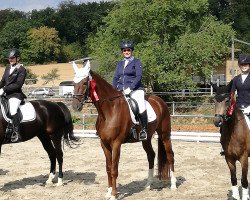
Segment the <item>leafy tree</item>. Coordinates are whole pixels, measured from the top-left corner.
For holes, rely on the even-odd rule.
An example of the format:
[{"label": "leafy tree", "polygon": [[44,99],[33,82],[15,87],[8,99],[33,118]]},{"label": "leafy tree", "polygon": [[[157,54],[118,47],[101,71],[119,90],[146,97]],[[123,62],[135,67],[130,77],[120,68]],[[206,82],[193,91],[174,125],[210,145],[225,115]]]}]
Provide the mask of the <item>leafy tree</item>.
[{"label": "leafy tree", "polygon": [[37,28],[42,26],[46,26],[51,28],[56,26],[55,25],[57,20],[57,14],[55,9],[48,7],[46,9],[38,10],[32,10],[30,16],[30,22],[35,29],[35,27]]},{"label": "leafy tree", "polygon": [[60,58],[60,62],[66,62],[70,60],[73,60],[77,58],[82,58],[83,56],[83,54],[81,50],[81,46],[80,44],[75,42],[76,43],[72,43],[67,45],[62,45]]},{"label": "leafy tree", "polygon": [[57,60],[59,56],[60,50],[60,40],[58,36],[58,32],[53,28],[43,27],[39,27],[41,28],[33,28],[27,32],[27,49],[25,49],[24,56],[25,54],[25,59],[29,60],[32,62],[41,64],[46,63]]},{"label": "leafy tree", "polygon": [[58,68],[55,68],[51,70],[52,71],[46,74],[47,75],[42,75],[41,77],[44,81],[43,85],[45,85],[52,81],[53,85],[54,84],[54,80],[58,80],[60,76],[58,73]]},{"label": "leafy tree", "polygon": [[37,75],[34,73],[33,73],[31,69],[27,67],[26,70],[27,76],[26,74],[25,84],[30,85],[31,84],[35,84],[37,81],[38,75]]},{"label": "leafy tree", "polygon": [[99,60],[100,65],[99,72],[111,80],[117,60],[122,58],[118,45],[123,40],[132,40],[136,45],[134,54],[142,60],[144,73],[144,82],[146,86],[154,89],[159,87],[159,85],[164,85],[164,90],[176,89],[186,87],[195,87],[192,79],[192,75],[202,75],[204,79],[210,76],[213,69],[223,62],[229,42],[234,33],[230,25],[224,24],[212,17],[209,13],[207,0],[177,0],[173,1],[157,0],[121,0],[118,4],[109,14],[104,20],[105,24],[97,33],[95,36],[89,38],[89,45],[92,56]]},{"label": "leafy tree", "polygon": [[22,48],[24,43],[26,40],[26,33],[31,27],[27,19],[21,19],[16,21],[11,21],[7,23],[6,23],[5,27],[1,30],[0,35],[0,46],[1,46],[5,49],[14,48],[12,47],[18,48]]},{"label": "leafy tree", "polygon": [[16,21],[20,19],[25,19],[26,17],[25,13],[20,11],[9,9],[3,9],[5,10],[0,10],[0,32],[8,22],[11,22]]}]

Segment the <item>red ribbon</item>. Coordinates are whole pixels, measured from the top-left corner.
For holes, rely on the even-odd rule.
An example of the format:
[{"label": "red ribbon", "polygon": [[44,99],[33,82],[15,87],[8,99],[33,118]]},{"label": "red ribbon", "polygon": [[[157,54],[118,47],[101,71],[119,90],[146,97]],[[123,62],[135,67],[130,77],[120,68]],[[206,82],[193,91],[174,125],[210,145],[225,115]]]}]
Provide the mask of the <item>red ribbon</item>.
[{"label": "red ribbon", "polygon": [[231,93],[231,104],[229,109],[227,115],[231,116],[234,110],[235,104],[235,102],[234,93]]},{"label": "red ribbon", "polygon": [[99,97],[98,96],[95,89],[96,87],[96,82],[93,78],[90,82],[90,96],[92,101],[99,101]]}]

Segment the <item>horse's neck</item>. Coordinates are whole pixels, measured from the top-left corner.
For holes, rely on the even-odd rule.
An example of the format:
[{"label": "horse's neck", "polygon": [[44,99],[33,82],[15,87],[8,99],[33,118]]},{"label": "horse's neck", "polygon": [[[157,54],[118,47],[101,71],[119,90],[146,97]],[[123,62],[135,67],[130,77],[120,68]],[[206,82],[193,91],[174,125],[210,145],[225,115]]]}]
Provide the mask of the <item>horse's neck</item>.
[{"label": "horse's neck", "polygon": [[117,96],[121,95],[120,94],[120,92],[119,92],[113,88],[111,84],[110,84],[105,80],[97,74],[95,72],[91,71],[92,78],[96,81],[96,92],[98,96],[100,101],[101,101]]}]

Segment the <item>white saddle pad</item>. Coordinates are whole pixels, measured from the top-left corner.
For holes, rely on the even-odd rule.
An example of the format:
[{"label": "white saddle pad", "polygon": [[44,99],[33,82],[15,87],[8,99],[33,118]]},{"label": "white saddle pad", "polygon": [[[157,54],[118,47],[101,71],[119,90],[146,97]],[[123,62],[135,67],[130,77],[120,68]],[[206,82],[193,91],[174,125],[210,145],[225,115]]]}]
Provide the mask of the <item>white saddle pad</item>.
[{"label": "white saddle pad", "polygon": [[250,121],[248,116],[244,114],[243,114],[245,118],[245,120],[247,124],[249,129],[250,129]]},{"label": "white saddle pad", "polygon": [[[25,100],[25,104],[20,106],[20,109],[23,116],[23,120],[22,118],[21,122],[25,122],[32,121],[36,119],[36,114],[35,110],[33,106],[30,102],[26,101]],[[7,117],[4,109],[2,104],[1,103],[1,108],[3,115],[4,119],[8,122],[12,122],[12,120]]]},{"label": "white saddle pad", "polygon": [[[156,114],[149,102],[145,100],[147,113],[148,121],[149,122],[151,122],[155,120],[156,118]],[[129,106],[128,100],[127,102],[129,107],[130,115],[133,123],[135,124],[139,124],[139,122],[135,120],[135,116],[132,110],[131,109],[130,104]],[[127,97],[126,99],[127,101]]]}]

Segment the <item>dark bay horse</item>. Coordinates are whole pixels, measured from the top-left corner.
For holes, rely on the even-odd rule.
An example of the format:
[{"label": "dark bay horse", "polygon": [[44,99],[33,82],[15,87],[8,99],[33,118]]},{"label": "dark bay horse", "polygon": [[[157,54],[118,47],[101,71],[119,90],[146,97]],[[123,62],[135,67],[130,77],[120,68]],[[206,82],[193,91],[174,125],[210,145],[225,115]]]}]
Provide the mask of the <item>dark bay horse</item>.
[{"label": "dark bay horse", "polygon": [[[133,125],[130,115],[128,106],[124,96],[122,93],[114,89],[109,83],[96,73],[91,70],[89,60],[84,68],[78,68],[74,66],[76,76],[74,80],[75,82],[74,91],[75,93],[73,101],[73,109],[80,112],[84,103],[87,98],[89,93],[91,94],[93,103],[98,111],[98,117],[96,123],[96,129],[101,141],[101,145],[106,158],[106,169],[108,177],[108,191],[105,198],[116,199],[117,189],[118,166],[120,157],[121,145],[126,142],[130,134],[130,130]],[[142,146],[146,152],[149,165],[148,181],[146,187],[150,189],[153,179],[155,152],[152,147],[151,139],[156,130],[158,134],[158,178],[164,180],[171,179],[171,189],[176,188],[176,179],[174,175],[174,154],[172,148],[171,137],[170,139],[171,133],[170,114],[166,103],[161,98],[152,95],[147,98],[156,113],[156,120],[148,124],[148,139],[142,142]],[[138,143],[138,140],[133,141]]]},{"label": "dark bay horse", "polygon": [[[41,142],[49,157],[50,161],[50,172],[48,180],[47,179],[46,184],[52,184],[52,180],[55,176],[56,170],[56,159],[59,166],[58,182],[57,184],[58,186],[63,184],[63,176],[62,167],[63,161],[62,138],[68,146],[76,139],[73,135],[73,125],[71,117],[71,113],[65,104],[61,102],[52,102],[44,100],[36,100],[31,102],[32,106],[33,105],[36,112],[36,119],[32,121],[28,122],[22,122],[20,128],[23,141],[29,140],[37,136]],[[0,112],[0,151],[3,144],[6,144],[5,132],[7,125],[7,123],[3,116],[2,112]],[[34,148],[26,150],[31,152],[34,151]]]},{"label": "dark bay horse", "polygon": [[[239,191],[237,186],[236,167],[236,161],[240,161],[242,172],[241,182],[242,188],[242,200],[246,200],[249,199],[248,185],[248,181],[247,177],[248,173],[248,158],[250,154],[250,132],[246,122],[244,116],[243,112],[236,106],[232,106],[233,97],[231,97],[230,90],[231,87],[230,84],[226,87],[218,87],[214,84],[213,87],[216,93],[215,98],[215,113],[214,122],[215,126],[220,127],[221,137],[220,141],[225,155],[225,159],[229,168],[231,177],[232,191],[232,197],[236,199],[240,199]],[[231,113],[229,116],[229,111]]]}]

